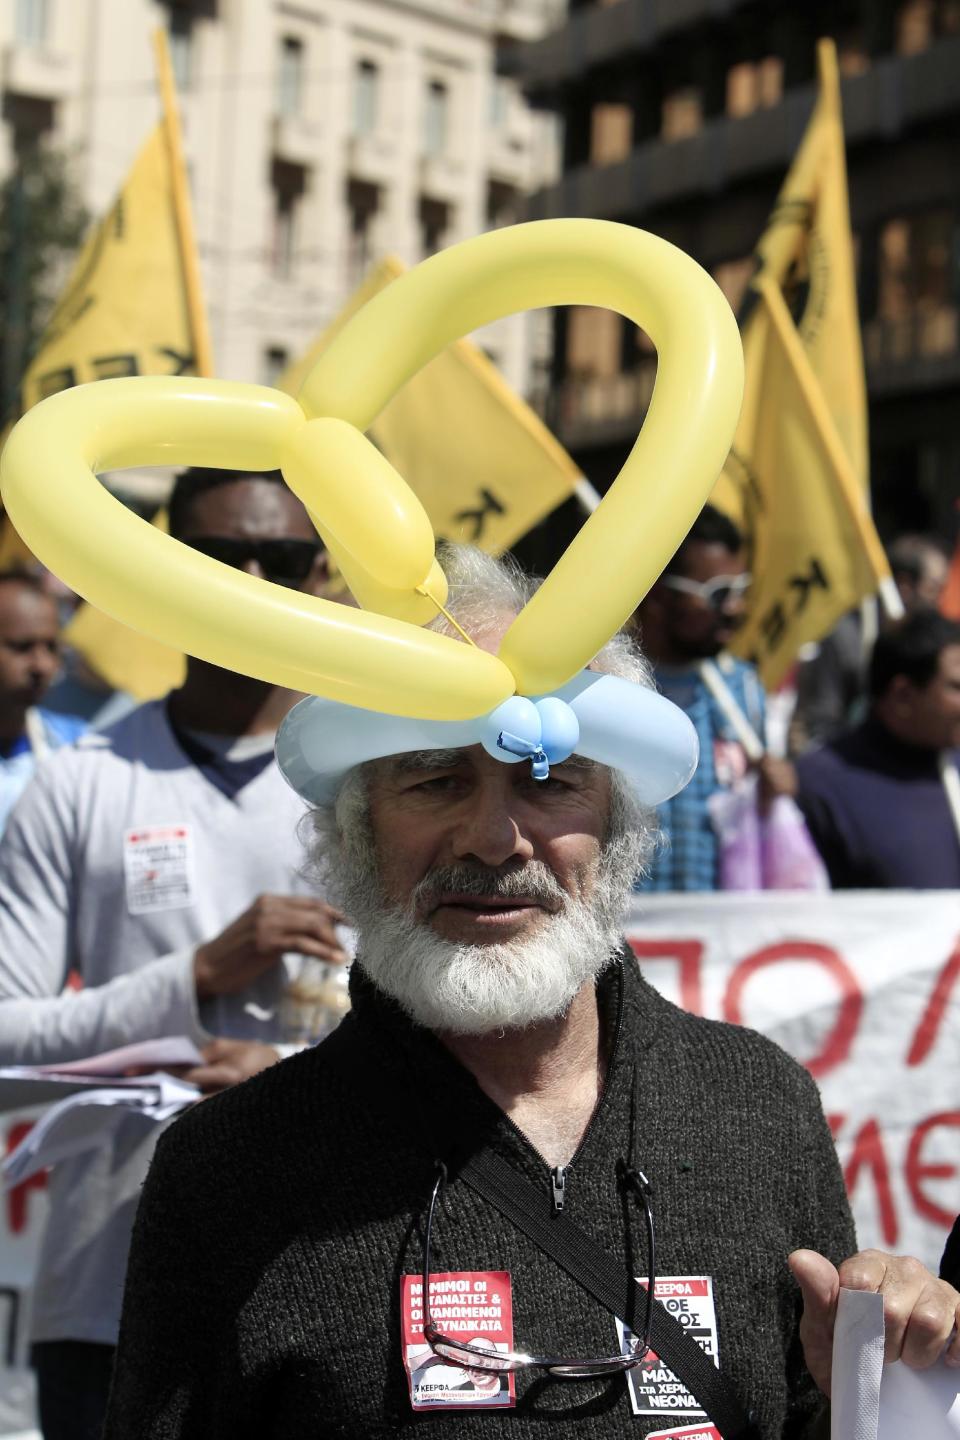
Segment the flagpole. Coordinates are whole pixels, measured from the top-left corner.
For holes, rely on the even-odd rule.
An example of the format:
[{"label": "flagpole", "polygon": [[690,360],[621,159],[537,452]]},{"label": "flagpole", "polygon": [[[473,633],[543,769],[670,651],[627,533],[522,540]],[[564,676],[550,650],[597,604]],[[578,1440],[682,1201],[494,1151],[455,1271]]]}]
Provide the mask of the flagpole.
[{"label": "flagpole", "polygon": [[205,307],[183,148],[175,86],[166,32],[158,27],[153,36],[164,128],[169,154],[173,204],[180,249],[188,317],[193,343],[196,374],[212,377],[215,373],[212,349]]},{"label": "flagpole", "polygon": [[886,555],[866,511],[854,472],[816,378],[813,374],[779,287],[768,276],[760,275],[754,282],[766,305],[771,322],[784,350],[813,423],[820,436],[850,518],[856,530],[876,580],[880,596],[889,618],[900,619],[904,613],[901,599],[893,581]]}]

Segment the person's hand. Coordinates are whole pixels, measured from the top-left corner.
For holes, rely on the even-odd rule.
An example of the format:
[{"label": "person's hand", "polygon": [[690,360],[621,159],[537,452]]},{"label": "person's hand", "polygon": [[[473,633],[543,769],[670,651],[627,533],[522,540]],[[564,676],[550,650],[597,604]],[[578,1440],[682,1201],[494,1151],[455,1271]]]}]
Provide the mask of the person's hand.
[{"label": "person's hand", "polygon": [[796,767],[789,760],[771,755],[766,753],[757,763],[756,767],[759,779],[759,796],[761,809],[765,812],[778,796],[796,797],[798,786]]},{"label": "person's hand", "polygon": [[239,1083],[278,1062],[280,1055],[272,1046],[256,1041],[220,1038],[212,1041],[201,1049],[205,1064],[184,1071],[182,1079],[196,1085],[205,1094],[215,1093]]},{"label": "person's hand", "polygon": [[335,925],[344,919],[340,912],[320,899],[307,896],[262,895],[218,936],[197,948],[194,958],[194,974],[197,996],[200,1001],[214,995],[238,993],[279,962],[284,953],[289,952],[313,957],[328,963],[345,964],[350,959],[336,938]]},{"label": "person's hand", "polygon": [[[840,1287],[883,1294],[884,1300],[885,1364],[901,1359],[912,1368],[923,1369],[935,1364],[960,1320],[960,1294],[946,1282],[938,1279],[915,1258],[895,1256],[875,1250],[866,1250],[844,1261],[839,1270],[825,1257],[812,1250],[800,1249],[789,1255],[788,1264],[802,1291],[803,1305],[800,1335],[807,1367],[821,1391],[829,1397],[834,1324]],[[945,1356],[947,1364],[960,1367],[960,1332],[954,1335]]]}]

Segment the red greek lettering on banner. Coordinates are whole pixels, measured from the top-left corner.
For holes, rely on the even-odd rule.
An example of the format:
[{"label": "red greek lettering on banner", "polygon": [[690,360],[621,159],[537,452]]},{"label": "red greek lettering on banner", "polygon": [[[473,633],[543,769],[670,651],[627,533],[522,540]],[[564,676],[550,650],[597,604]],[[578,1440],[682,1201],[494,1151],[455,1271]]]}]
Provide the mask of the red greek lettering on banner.
[{"label": "red greek lettering on banner", "polygon": [[676,960],[679,974],[679,1003],[684,1010],[699,1015],[704,1014],[702,976],[703,942],[696,940],[653,939],[645,940],[630,938],[628,942],[637,959],[667,959]]},{"label": "red greek lettering on banner", "polygon": [[910,1139],[905,1162],[905,1178],[912,1202],[918,1214],[945,1229],[953,1225],[956,1215],[956,1207],[952,1210],[945,1209],[924,1193],[922,1182],[931,1179],[953,1180],[957,1172],[957,1166],[946,1162],[932,1163],[921,1160],[924,1146],[930,1134],[941,1128],[960,1128],[960,1111],[946,1111],[929,1116],[916,1127]]},{"label": "red greek lettering on banner", "polygon": [[789,961],[806,960],[818,964],[836,984],[841,999],[836,1020],[819,1053],[803,1062],[812,1076],[818,1079],[848,1058],[864,1010],[864,998],[855,973],[837,951],[829,946],[814,941],[792,940],[763,947],[740,961],[732,971],[723,1001],[723,1018],[731,1023],[743,1025],[743,997],[748,984],[755,974],[770,966]]},{"label": "red greek lettering on banner", "polygon": [[869,1118],[855,1134],[850,1155],[843,1171],[844,1184],[852,1201],[861,1171],[865,1169],[872,1175],[875,1188],[882,1235],[885,1243],[892,1246],[898,1242],[899,1227],[883,1133],[877,1118]]},{"label": "red greek lettering on banner", "polygon": [[955,947],[938,978],[927,1006],[914,1034],[908,1053],[906,1062],[908,1066],[915,1066],[925,1060],[935,1044],[947,1009],[949,998],[960,974],[960,936]]}]

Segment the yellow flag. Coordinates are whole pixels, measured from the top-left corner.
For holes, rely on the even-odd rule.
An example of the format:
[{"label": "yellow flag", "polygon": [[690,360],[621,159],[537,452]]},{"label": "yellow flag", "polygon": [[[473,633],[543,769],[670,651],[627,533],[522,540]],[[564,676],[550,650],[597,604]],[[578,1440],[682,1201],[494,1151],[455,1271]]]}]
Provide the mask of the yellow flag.
[{"label": "yellow flag", "polygon": [[[26,410],[50,394],[79,383],[127,375],[195,373],[208,367],[197,363],[197,351],[207,346],[205,330],[187,296],[185,243],[192,247],[192,235],[185,236],[176,206],[176,187],[183,184],[169,113],[147,139],[107,214],[90,232],[22,381],[21,407]],[[177,652],[131,630],[83,603],[68,626],[65,638],[109,685],[126,690],[140,700],[157,698],[182,681],[185,660]]]},{"label": "yellow flag", "polygon": [[[530,408],[512,390],[479,348],[468,340],[458,340],[411,379],[382,412],[371,429],[371,437],[419,497],[438,537],[473,544],[494,554],[507,549],[572,493],[581,475],[571,459]],[[359,307],[403,272],[401,262],[389,258],[378,265],[311,349],[279,378],[279,387],[295,395],[309,370],[336,333]]]},{"label": "yellow flag", "polygon": [[25,411],[47,396],[72,385],[114,376],[195,373],[194,345],[182,273],[180,243],[172,200],[171,166],[166,135],[160,124],[144,145],[107,215],[90,233],[22,381],[22,407]]},{"label": "yellow flag", "polygon": [[733,648],[756,661],[768,688],[780,683],[805,643],[823,638],[843,613],[877,590],[889,569],[869,513],[866,391],[858,319],[836,52],[832,40],[818,45],[820,85],[817,105],[756,252],[756,268],[740,319],[746,368],[744,404],[730,457],[711,499],[743,527],[749,542],[754,582],[748,620]]}]

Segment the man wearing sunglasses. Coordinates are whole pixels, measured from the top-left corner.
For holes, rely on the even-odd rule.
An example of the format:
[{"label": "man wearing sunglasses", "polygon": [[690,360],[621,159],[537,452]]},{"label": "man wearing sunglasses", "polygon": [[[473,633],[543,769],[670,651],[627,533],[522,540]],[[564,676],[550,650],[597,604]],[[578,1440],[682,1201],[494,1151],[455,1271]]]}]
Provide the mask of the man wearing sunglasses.
[{"label": "man wearing sunglasses", "polygon": [[[576,754],[538,779],[534,759],[505,764],[480,746],[410,751],[328,771],[321,793],[287,722],[277,750],[286,773],[314,797],[315,843],[335,892],[359,929],[350,1014],[328,1041],[187,1114],[162,1139],[138,1214],[106,1440],[377,1440],[423,1432],[435,1437],[591,1437],[714,1435],[663,1355],[650,1281],[737,1391],[744,1422],[724,1440],[812,1440],[824,1411],[838,1283],[884,1293],[890,1357],[931,1365],[950,1337],[960,1295],[916,1264],[870,1253],[847,1262],[855,1241],[836,1157],[813,1080],[778,1048],[755,1033],[685,1015],[647,985],[621,939],[621,916],[633,875],[649,850],[653,821],[626,775]],[[522,577],[478,554],[444,557],[451,613],[479,645],[492,650],[531,594]],[[603,648],[593,668],[649,686],[644,661],[622,635]],[[695,1341],[694,1364],[716,1374]],[[609,1271],[618,1308],[602,1298]]]},{"label": "man wearing sunglasses", "polygon": [[[305,807],[283,782],[273,758],[274,732],[297,695],[190,658],[183,687],[54,757],[21,797],[0,850],[0,1064],[65,1062],[147,1039],[184,1035],[196,1041],[206,1063],[186,1075],[206,1092],[227,1087],[277,1061],[284,971],[296,955],[343,962],[335,925],[340,917],[303,881],[296,829]],[[50,1177],[50,1216],[36,1279],[32,1328],[44,1440],[100,1440],[117,1329],[130,1226],[157,1132],[132,1115],[105,1145],[56,1166]],[[276,475],[192,470],[176,481],[169,508],[171,535],[216,560],[273,583],[320,594],[326,581],[326,558],[305,508]],[[81,975],[81,993],[61,993],[69,970]]]},{"label": "man wearing sunglasses", "polygon": [[[744,618],[751,577],[745,567],[742,536],[734,523],[708,504],[635,615],[642,645],[653,665],[658,689],[688,714],[697,731],[700,744],[700,763],[691,785],[658,810],[663,839],[639,888],[657,891],[712,891],[719,887],[719,841],[708,810],[710,797],[732,786],[745,773],[748,763],[744,748],[715,696],[717,684],[722,685],[762,741],[765,733],[765,696],[755,668],[725,653]],[[767,758],[761,763],[766,794],[789,792],[787,778]]]}]

